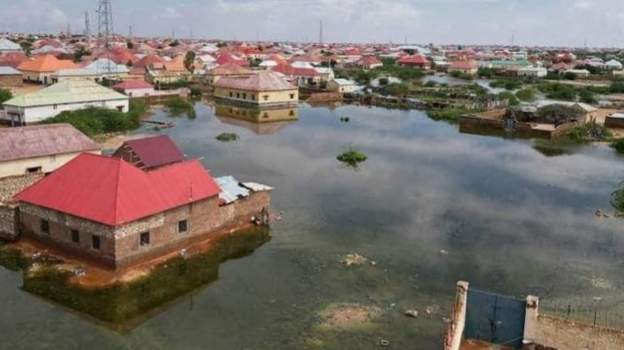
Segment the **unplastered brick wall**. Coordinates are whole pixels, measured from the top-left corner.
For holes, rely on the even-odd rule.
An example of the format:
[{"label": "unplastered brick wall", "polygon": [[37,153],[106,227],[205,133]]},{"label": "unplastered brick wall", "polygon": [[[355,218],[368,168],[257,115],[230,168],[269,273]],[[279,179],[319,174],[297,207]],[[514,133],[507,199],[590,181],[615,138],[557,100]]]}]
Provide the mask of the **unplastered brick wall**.
[{"label": "unplastered brick wall", "polygon": [[0,205],[0,236],[5,238],[10,239],[16,238],[17,233],[15,229],[15,208],[10,206],[4,206]]}]

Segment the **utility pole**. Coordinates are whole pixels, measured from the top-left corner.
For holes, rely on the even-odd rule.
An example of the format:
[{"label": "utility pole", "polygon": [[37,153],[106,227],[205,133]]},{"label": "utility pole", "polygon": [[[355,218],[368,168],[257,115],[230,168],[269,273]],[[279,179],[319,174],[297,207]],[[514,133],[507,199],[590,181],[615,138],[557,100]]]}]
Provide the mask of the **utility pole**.
[{"label": "utility pole", "polygon": [[323,21],[321,20],[320,19],[319,36],[319,43],[322,44],[323,44]]},{"label": "utility pole", "polygon": [[512,31],[511,44],[512,47],[515,46],[515,31]]}]

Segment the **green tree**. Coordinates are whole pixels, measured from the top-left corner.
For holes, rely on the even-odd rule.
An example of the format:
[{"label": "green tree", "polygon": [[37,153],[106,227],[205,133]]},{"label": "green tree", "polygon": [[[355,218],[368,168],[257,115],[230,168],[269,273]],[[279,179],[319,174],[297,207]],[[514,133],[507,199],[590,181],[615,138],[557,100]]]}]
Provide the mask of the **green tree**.
[{"label": "green tree", "polygon": [[559,125],[572,120],[576,120],[585,113],[582,109],[577,106],[568,106],[560,104],[551,104],[538,109],[537,116],[550,122],[556,125]]},{"label": "green tree", "polygon": [[591,90],[587,89],[581,89],[579,93],[579,97],[580,101],[586,103],[591,104],[595,104],[598,102],[594,94]]},{"label": "green tree", "polygon": [[194,65],[195,58],[196,56],[194,52],[192,51],[188,51],[185,56],[184,61],[184,65],[186,69],[192,73],[193,73],[195,68]]},{"label": "green tree", "polygon": [[536,97],[536,93],[535,89],[531,88],[527,88],[520,90],[516,93],[516,97],[520,100],[522,101],[529,102],[534,101]]}]

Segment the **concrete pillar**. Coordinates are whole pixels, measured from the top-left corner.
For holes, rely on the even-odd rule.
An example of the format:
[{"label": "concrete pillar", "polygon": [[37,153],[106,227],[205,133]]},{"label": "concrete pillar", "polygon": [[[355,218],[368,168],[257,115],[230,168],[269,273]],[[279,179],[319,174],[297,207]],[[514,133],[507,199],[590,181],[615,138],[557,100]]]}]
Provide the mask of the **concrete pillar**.
[{"label": "concrete pillar", "polygon": [[464,281],[458,281],[456,287],[456,296],[451,323],[449,327],[445,346],[445,350],[460,350],[465,324],[467,301],[467,295],[469,287],[469,283]]},{"label": "concrete pillar", "polygon": [[539,298],[535,296],[528,296],[527,299],[525,319],[524,334],[523,339],[524,348],[530,349],[530,345],[534,344],[537,333],[538,324],[539,306]]}]

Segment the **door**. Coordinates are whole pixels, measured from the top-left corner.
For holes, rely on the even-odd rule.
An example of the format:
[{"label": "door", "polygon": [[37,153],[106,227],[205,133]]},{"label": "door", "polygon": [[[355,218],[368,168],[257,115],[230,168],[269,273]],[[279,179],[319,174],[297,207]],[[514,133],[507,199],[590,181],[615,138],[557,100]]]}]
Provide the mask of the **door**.
[{"label": "door", "polygon": [[504,345],[515,348],[521,348],[523,339],[526,308],[526,301],[510,297],[490,293],[472,289],[469,289],[468,293],[466,323],[464,334],[465,338],[485,341],[494,344]]}]

